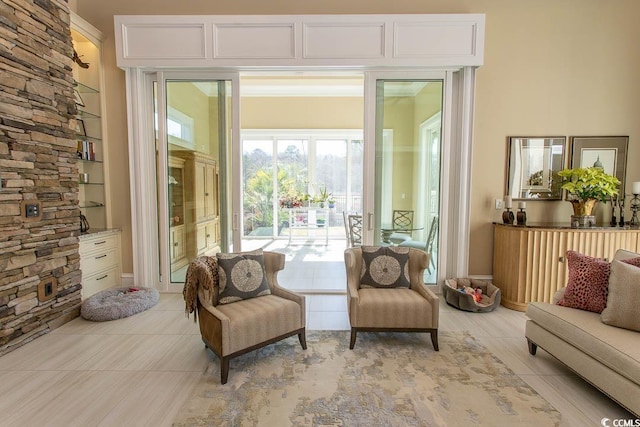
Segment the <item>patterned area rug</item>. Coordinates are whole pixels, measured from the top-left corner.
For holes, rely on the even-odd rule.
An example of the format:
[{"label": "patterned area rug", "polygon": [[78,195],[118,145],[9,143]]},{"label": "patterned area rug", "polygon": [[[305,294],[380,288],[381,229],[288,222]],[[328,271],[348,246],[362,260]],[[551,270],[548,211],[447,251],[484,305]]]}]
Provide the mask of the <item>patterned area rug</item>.
[{"label": "patterned area rug", "polygon": [[446,426],[552,426],[560,424],[561,414],[468,333],[440,332],[440,352],[434,351],[428,334],[360,333],[354,350],[348,350],[349,331],[310,331],[307,338],[308,350],[302,350],[296,336],[232,360],[228,383],[221,386],[218,360],[214,355],[205,373],[174,421],[175,426]]}]

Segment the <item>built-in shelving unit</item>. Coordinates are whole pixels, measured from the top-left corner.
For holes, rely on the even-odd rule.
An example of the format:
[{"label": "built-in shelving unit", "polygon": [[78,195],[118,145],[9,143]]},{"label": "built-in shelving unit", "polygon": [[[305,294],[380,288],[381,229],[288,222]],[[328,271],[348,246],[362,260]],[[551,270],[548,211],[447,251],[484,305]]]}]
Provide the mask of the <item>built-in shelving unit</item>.
[{"label": "built-in shelving unit", "polygon": [[82,297],[86,298],[102,290],[120,285],[122,278],[121,247],[121,230],[112,228],[109,211],[108,168],[105,108],[103,96],[104,92],[103,73],[101,57],[102,37],[100,31],[72,12],[71,17],[71,34],[74,48],[83,66],[74,61],[73,70],[75,96],[78,109],[76,130],[78,177],[78,204],[81,214],[85,216],[89,225],[89,230],[81,235],[79,249],[82,274]]},{"label": "built-in shelving unit", "polygon": [[82,214],[86,217],[91,229],[106,229],[109,225],[106,166],[106,156],[105,121],[102,113],[104,109],[102,96],[103,90],[101,52],[101,33],[81,18],[73,13],[72,18],[71,32],[74,48],[80,61],[87,65],[83,66],[74,61],[73,68],[74,86],[76,102],[78,108],[76,134],[78,163],[79,205]]}]

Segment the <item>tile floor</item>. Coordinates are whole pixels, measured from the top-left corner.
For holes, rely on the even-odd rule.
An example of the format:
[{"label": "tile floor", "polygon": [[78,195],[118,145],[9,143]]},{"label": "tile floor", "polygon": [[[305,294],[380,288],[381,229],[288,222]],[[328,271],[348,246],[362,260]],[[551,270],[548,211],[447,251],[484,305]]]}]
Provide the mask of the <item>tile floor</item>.
[{"label": "tile floor", "polygon": [[[253,250],[259,248],[270,251],[282,253],[286,255],[285,269],[278,274],[278,282],[285,288],[301,292],[312,293],[344,293],[346,285],[346,274],[344,264],[344,251],[347,246],[345,239],[330,239],[325,246],[324,241],[312,240],[295,240],[290,243],[286,240],[269,240],[247,239],[242,242],[243,250]],[[425,284],[435,284],[435,269],[431,269],[431,272],[425,271]]]},{"label": "tile floor", "polygon": [[[109,322],[91,322],[78,318],[0,358],[0,426],[170,426],[177,412],[214,356],[202,344],[197,324],[185,317],[181,294],[162,294],[159,304],[147,311],[131,317]],[[618,419],[632,416],[543,351],[534,357],[529,355],[524,337],[525,314],[499,307],[492,313],[478,314],[459,311],[443,303],[440,312],[440,331],[468,330],[518,375],[562,413],[564,426],[598,426],[602,418]],[[344,330],[349,329],[345,295],[315,295],[307,295],[307,329]],[[234,374],[232,361],[230,375]]]}]

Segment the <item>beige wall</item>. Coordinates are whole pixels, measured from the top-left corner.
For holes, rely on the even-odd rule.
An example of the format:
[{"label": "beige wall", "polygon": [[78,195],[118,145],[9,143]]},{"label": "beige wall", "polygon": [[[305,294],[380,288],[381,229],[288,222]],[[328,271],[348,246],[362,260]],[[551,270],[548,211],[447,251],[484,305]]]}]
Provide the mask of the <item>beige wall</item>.
[{"label": "beige wall", "polygon": [[[637,82],[640,68],[640,51],[637,47],[640,31],[637,19],[640,14],[640,2],[636,0],[538,0],[529,2],[508,0],[402,0],[391,2],[384,0],[366,0],[307,2],[283,0],[276,3],[257,0],[220,0],[215,2],[162,0],[150,1],[113,0],[106,2],[76,0],[78,14],[104,32],[109,143],[111,163],[122,168],[122,173],[112,173],[113,215],[115,225],[123,227],[124,271],[132,271],[126,123],[124,73],[115,66],[113,31],[113,14],[271,14],[410,13],[486,13],[485,64],[477,72],[470,224],[470,274],[492,274],[492,221],[500,220],[500,212],[493,210],[493,200],[503,195],[505,184],[506,139],[507,135],[630,135],[627,184],[640,179],[640,145],[640,86]],[[567,202],[529,202],[528,215],[530,221],[565,220],[571,212]]]},{"label": "beige wall", "polygon": [[194,128],[194,150],[208,154],[212,153],[210,137],[211,135],[210,127],[211,117],[216,117],[211,115],[210,108],[210,98],[190,82],[172,82],[167,85],[167,100],[169,106],[186,115],[193,118]]},{"label": "beige wall", "polygon": [[263,98],[243,97],[241,103],[241,125],[243,129],[363,129],[363,98],[353,97],[316,97],[310,100],[302,97],[286,97],[282,98],[270,97]]},{"label": "beige wall", "polygon": [[392,169],[393,173],[392,196],[392,208],[399,210],[413,210],[414,206],[411,195],[413,194],[414,162],[414,155],[416,135],[414,133],[414,117],[415,105],[413,97],[385,97],[383,128],[393,130],[393,160]]}]

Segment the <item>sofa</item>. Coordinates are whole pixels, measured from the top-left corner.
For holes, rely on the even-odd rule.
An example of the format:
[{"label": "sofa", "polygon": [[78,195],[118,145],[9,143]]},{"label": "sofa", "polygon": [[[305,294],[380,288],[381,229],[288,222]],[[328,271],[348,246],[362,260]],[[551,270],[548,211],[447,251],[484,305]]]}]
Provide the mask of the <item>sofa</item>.
[{"label": "sofa", "polygon": [[[640,257],[640,254],[619,250],[612,261],[606,308],[600,313],[562,306],[557,304],[566,291],[566,286],[556,293],[553,304],[538,302],[529,302],[526,313],[527,318],[525,333],[530,354],[535,356],[538,346],[563,363],[580,376],[634,414],[640,417],[640,331],[635,330],[604,324],[605,315],[617,314],[618,307],[611,306],[614,295],[612,289],[615,262]],[[625,279],[628,283],[640,287],[640,281]],[[624,301],[620,306],[628,310],[630,305]],[[638,305],[637,294],[632,303]],[[631,321],[637,325],[637,315],[636,319]],[[636,267],[639,271],[631,274],[640,274],[640,270]],[[615,277],[620,277],[618,272]]]}]

